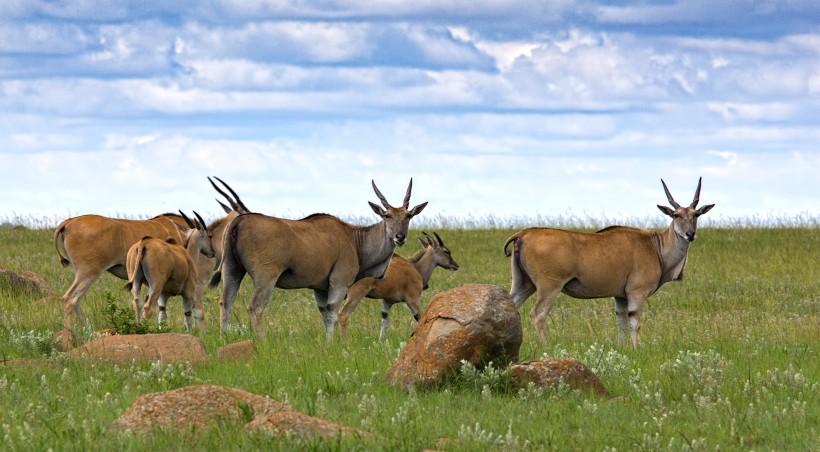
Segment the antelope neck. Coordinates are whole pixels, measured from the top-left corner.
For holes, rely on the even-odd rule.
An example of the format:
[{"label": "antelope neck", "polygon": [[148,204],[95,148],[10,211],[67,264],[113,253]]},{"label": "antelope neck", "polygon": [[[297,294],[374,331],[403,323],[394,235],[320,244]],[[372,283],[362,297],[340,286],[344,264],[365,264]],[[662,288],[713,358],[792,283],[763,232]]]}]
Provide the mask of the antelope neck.
[{"label": "antelope neck", "polygon": [[669,281],[680,279],[684,268],[690,243],[679,236],[674,230],[673,224],[671,224],[665,231],[651,234],[662,271],[661,279],[659,282],[659,286]]},{"label": "antelope neck", "polygon": [[386,225],[383,221],[369,226],[362,227],[355,230],[355,234],[361,268],[369,268],[382,262],[388,259],[392,256],[395,246],[390,237],[387,237]]},{"label": "antelope neck", "polygon": [[417,260],[413,262],[414,268],[418,271],[422,278],[423,286],[426,287],[431,276],[436,267],[435,262],[433,258],[433,253],[429,251],[432,248],[428,248]]}]

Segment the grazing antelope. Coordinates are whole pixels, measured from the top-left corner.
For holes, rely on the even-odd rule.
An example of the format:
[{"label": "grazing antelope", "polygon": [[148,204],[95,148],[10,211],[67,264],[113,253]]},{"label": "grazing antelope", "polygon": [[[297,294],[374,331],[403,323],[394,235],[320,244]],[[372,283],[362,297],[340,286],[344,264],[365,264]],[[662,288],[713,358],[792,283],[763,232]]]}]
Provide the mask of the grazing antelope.
[{"label": "grazing antelope", "polygon": [[381,277],[387,268],[395,247],[405,244],[410,219],[419,214],[426,207],[427,202],[409,208],[412,185],[412,178],[401,207],[392,207],[372,181],[372,187],[385,209],[369,201],[372,210],[383,219],[369,226],[353,226],[329,214],[314,214],[300,220],[289,220],[252,213],[240,215],[232,221],[225,232],[222,264],[210,282],[213,288],[223,278],[223,292],[220,301],[221,329],[226,332],[231,309],[245,273],[249,274],[253,282],[253,290],[249,310],[252,326],[257,334],[264,335],[262,315],[275,287],[286,289],[313,288],[318,309],[322,315],[328,341],[332,336],[337,318],[336,310],[355,281],[368,276]]},{"label": "grazing antelope", "polygon": [[[192,221],[180,211],[189,228],[177,225],[184,237],[182,244],[171,238],[164,240],[156,238],[145,237],[131,247],[128,252],[126,264],[128,280],[124,288],[133,294],[133,304],[137,322],[141,321],[139,301],[142,284],[147,282],[148,294],[142,309],[142,317],[149,318],[161,294],[167,297],[181,295],[183,299],[186,331],[190,334],[192,326],[191,318],[193,306],[198,327],[201,332],[204,319],[204,311],[201,304],[201,292],[196,289],[205,283],[199,278],[197,265],[201,254],[212,259],[215,255],[212,245],[212,237],[199,214],[194,211],[197,221]],[[159,321],[163,322],[165,309],[161,309]]]},{"label": "grazing antelope", "polygon": [[[181,244],[184,239],[176,225],[186,225],[184,219],[176,214],[164,214],[148,220],[134,220],[110,218],[96,215],[85,215],[69,218],[60,223],[55,230],[54,241],[60,261],[63,266],[71,265],[75,274],[74,281],[63,296],[65,328],[70,329],[76,317],[83,327],[88,323],[81,307],[81,300],[92,284],[106,271],[122,279],[128,279],[125,265],[128,249],[143,237],[172,238]],[[237,199],[231,202],[231,209],[220,202],[227,215],[211,223],[208,228],[215,237],[221,237],[228,223],[239,214],[248,210],[232,190],[225,183],[226,187]],[[222,256],[222,239],[217,239],[213,244],[216,259],[199,259],[199,274],[202,281],[207,281]],[[159,301],[161,316],[165,305],[165,297],[160,297]],[[204,284],[197,289],[204,290]]]},{"label": "grazing antelope", "polygon": [[[700,179],[692,203],[684,208],[675,201],[662,179],[663,189],[672,208],[657,205],[661,211],[672,218],[670,226],[660,233],[630,227],[612,226],[593,233],[576,232],[545,228],[531,228],[516,233],[505,242],[504,251],[507,256],[512,255],[512,285],[510,294],[516,307],[520,307],[533,293],[537,293],[536,303],[531,312],[534,325],[541,341],[546,342],[546,321],[560,291],[574,298],[584,299],[614,297],[619,330],[619,342],[623,343],[627,327],[630,332],[632,346],[637,348],[641,314],[646,300],[666,282],[681,280],[689,246],[696,239],[697,218],[713,208],[714,203],[697,209],[701,187]],[[513,243],[512,254],[507,248]]]},{"label": "grazing antelope", "polygon": [[352,285],[348,290],[347,299],[340,311],[338,321],[341,335],[345,337],[347,319],[363,298],[382,299],[382,312],[381,328],[379,339],[383,341],[386,337],[386,332],[389,327],[389,311],[394,304],[401,302],[406,303],[417,323],[421,309],[420,300],[422,291],[427,289],[429,280],[434,270],[439,267],[454,271],[458,270],[459,266],[456,262],[438,234],[434,232],[436,241],[425,232],[426,241],[419,239],[422,245],[422,250],[409,260],[395,253],[382,279],[371,277],[363,278]]}]

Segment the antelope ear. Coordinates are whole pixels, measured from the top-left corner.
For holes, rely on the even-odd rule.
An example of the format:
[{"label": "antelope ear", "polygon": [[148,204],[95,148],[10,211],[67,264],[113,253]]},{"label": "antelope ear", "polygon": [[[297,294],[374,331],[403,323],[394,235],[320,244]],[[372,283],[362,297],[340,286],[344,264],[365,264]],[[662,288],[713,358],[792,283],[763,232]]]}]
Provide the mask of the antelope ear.
[{"label": "antelope ear", "polygon": [[711,205],[707,205],[703,206],[696,211],[696,215],[699,216],[704,214],[711,210],[715,205],[716,204],[709,204]]},{"label": "antelope ear", "polygon": [[666,206],[661,205],[657,205],[658,208],[665,214],[671,217],[673,217],[674,213],[674,210]]},{"label": "antelope ear", "polygon": [[376,204],[372,202],[368,201],[369,204],[372,210],[378,215],[383,218],[386,216],[386,212],[383,208]]},{"label": "antelope ear", "polygon": [[174,222],[175,226],[176,226],[183,236],[187,234],[190,229],[184,226]]},{"label": "antelope ear", "polygon": [[414,207],[408,212],[408,216],[412,218],[414,216],[418,215],[425,208],[428,203],[429,202],[425,202],[423,203],[418,205]]},{"label": "antelope ear", "polygon": [[425,249],[426,249],[428,245],[428,243],[423,239],[419,237],[418,239],[421,244],[424,250]]}]

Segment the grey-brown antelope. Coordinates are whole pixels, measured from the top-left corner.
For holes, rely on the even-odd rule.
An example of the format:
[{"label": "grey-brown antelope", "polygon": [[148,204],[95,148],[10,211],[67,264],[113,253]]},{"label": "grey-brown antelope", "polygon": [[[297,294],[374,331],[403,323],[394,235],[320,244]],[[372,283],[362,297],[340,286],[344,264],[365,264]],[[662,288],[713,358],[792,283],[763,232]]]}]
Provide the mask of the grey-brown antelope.
[{"label": "grey-brown antelope", "polygon": [[[81,300],[94,282],[106,271],[122,279],[128,279],[125,265],[128,249],[143,237],[172,238],[181,243],[184,239],[175,225],[186,225],[184,219],[177,214],[164,214],[148,220],[115,219],[96,215],[85,215],[69,218],[60,223],[55,230],[54,241],[60,261],[63,266],[71,265],[75,274],[73,282],[63,296],[65,328],[71,328],[75,318],[84,326],[88,323],[81,307]],[[236,198],[229,207],[222,205],[228,215],[213,222],[207,227],[215,237],[221,237],[229,221],[240,213],[246,213],[247,209],[232,190],[223,182],[217,178]],[[210,277],[216,264],[221,261],[222,249],[222,240],[215,240],[213,246],[216,255],[214,259],[200,259],[199,268],[200,277],[205,281]],[[164,303],[162,296],[159,303]]]},{"label": "grey-brown antelope", "polygon": [[194,212],[197,220],[193,221],[180,211],[189,228],[176,225],[185,238],[181,243],[172,238],[164,240],[158,238],[144,237],[130,248],[127,254],[126,266],[128,279],[124,289],[132,293],[134,310],[137,322],[141,321],[140,308],[140,295],[142,284],[147,282],[148,294],[142,309],[142,317],[149,318],[161,295],[165,297],[159,306],[159,322],[163,322],[167,319],[165,301],[169,296],[182,295],[186,330],[190,335],[192,327],[192,306],[199,331],[203,330],[204,312],[201,303],[201,290],[196,289],[205,283],[198,276],[198,264],[201,254],[211,259],[215,255],[212,245],[212,237],[199,214]]},{"label": "grey-brown antelope", "polygon": [[[545,228],[526,229],[511,236],[504,245],[505,254],[512,257],[512,285],[510,294],[516,307],[520,308],[527,298],[536,293],[537,299],[531,314],[535,328],[542,342],[546,342],[546,321],[560,291],[574,298],[586,299],[614,297],[620,342],[624,341],[625,333],[629,328],[632,346],[637,348],[641,314],[647,298],[668,281],[681,280],[690,244],[696,239],[697,218],[713,208],[714,204],[697,208],[701,187],[700,179],[693,200],[689,206],[683,207],[675,201],[662,179],[663,189],[672,208],[657,205],[661,211],[673,219],[670,225],[665,231],[655,232],[630,227],[612,226],[593,233],[576,232]],[[512,253],[507,249],[513,244]]]},{"label": "grey-brown antelope", "polygon": [[362,278],[349,288],[346,301],[340,311],[338,321],[340,333],[344,338],[346,331],[347,319],[363,298],[381,299],[382,319],[379,339],[383,341],[386,337],[386,332],[389,327],[389,311],[395,303],[405,302],[417,323],[421,309],[420,300],[422,291],[428,288],[428,283],[433,272],[438,266],[453,271],[459,270],[459,266],[453,258],[450,250],[443,242],[439,235],[434,232],[436,240],[424,232],[426,240],[419,239],[423,249],[410,259],[398,255],[394,255],[382,279],[370,277]]},{"label": "grey-brown antelope", "polygon": [[385,209],[370,201],[371,209],[383,219],[379,222],[368,226],[353,226],[329,214],[314,214],[300,220],[289,220],[252,213],[240,215],[232,221],[225,232],[223,260],[211,283],[212,288],[223,279],[223,291],[220,301],[221,331],[227,331],[230,312],[245,274],[249,274],[253,282],[253,291],[248,309],[254,331],[260,335],[264,334],[262,315],[275,287],[286,289],[308,288],[313,289],[318,308],[323,318],[327,338],[331,339],[337,318],[337,310],[349,288],[355,281],[368,276],[381,277],[387,268],[395,247],[405,244],[410,219],[419,214],[428,203],[409,208],[412,185],[412,178],[401,207],[392,207],[372,181],[372,187]]}]

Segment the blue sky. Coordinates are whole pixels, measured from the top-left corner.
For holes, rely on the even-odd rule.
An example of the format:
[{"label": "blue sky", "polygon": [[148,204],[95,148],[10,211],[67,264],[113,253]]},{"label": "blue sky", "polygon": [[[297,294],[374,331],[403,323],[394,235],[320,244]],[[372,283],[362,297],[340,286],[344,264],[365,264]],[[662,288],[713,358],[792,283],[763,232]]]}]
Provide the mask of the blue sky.
[{"label": "blue sky", "polygon": [[394,204],[400,203],[409,178],[414,177],[413,203],[430,202],[422,216],[516,217],[578,215],[664,219],[655,204],[667,204],[659,181],[663,177],[680,203],[690,202],[699,176],[703,177],[702,203],[717,203],[709,218],[820,216],[820,13],[815,0],[559,1],[345,1],[231,0],[146,2],[109,0],[44,1],[13,0],[0,2],[0,187],[5,194],[0,217],[63,217],[87,213],[117,216],[147,216],[183,208],[214,216],[221,212],[206,177],[217,175],[233,186],[252,210],[291,218],[314,212],[370,218],[371,178]]}]

